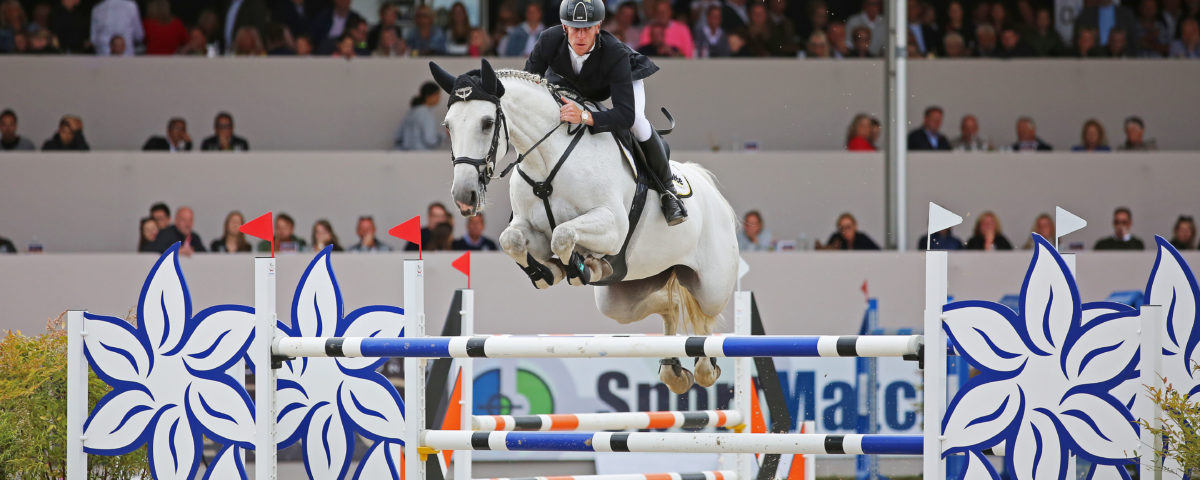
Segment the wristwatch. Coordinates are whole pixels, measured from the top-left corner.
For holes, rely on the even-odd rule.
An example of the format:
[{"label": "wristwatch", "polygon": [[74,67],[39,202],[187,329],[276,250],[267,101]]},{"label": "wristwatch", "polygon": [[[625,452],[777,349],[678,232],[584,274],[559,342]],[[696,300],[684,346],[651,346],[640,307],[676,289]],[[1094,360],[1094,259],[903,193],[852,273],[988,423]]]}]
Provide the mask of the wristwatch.
[{"label": "wristwatch", "polygon": [[582,110],[581,113],[581,117],[582,123],[586,123],[589,121],[590,117],[590,112],[586,110]]}]

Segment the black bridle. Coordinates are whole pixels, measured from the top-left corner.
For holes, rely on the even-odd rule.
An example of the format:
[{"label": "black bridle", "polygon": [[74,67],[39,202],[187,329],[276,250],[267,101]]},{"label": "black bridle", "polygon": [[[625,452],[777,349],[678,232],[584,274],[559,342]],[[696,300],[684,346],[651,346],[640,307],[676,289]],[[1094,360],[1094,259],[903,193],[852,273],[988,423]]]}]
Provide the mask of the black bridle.
[{"label": "black bridle", "polygon": [[[487,186],[495,176],[495,169],[497,162],[497,152],[499,145],[500,132],[503,127],[506,145],[510,144],[507,122],[499,101],[494,101],[496,116],[493,126],[492,136],[488,152],[483,158],[463,157],[456,157],[451,146],[451,155],[452,165],[465,164],[472,165],[477,171],[479,183],[482,191],[486,192]],[[503,179],[517,165],[521,163],[527,155],[535,150],[559,128],[568,122],[561,121],[548,131],[524,153],[518,154],[517,158],[502,170],[499,177]],[[561,102],[561,97],[557,92],[550,90],[557,102]],[[568,127],[568,134],[575,133]],[[582,124],[578,128],[583,128]]]}]

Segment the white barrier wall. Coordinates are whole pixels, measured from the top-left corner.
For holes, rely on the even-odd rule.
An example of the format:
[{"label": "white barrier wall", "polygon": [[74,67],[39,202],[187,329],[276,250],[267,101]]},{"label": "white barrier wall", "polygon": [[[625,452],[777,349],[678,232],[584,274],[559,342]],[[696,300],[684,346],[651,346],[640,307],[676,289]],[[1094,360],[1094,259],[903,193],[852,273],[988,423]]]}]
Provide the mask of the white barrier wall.
[{"label": "white barrier wall", "polygon": [[[7,180],[0,190],[0,236],[11,238],[22,250],[36,237],[49,252],[131,252],[136,246],[138,221],[155,201],[167,201],[172,208],[188,204],[196,210],[195,229],[207,243],[220,234],[225,213],[237,208],[250,218],[265,211],[286,212],[296,218],[296,233],[308,239],[315,219],[329,218],[344,247],[356,243],[355,221],[362,214],[376,217],[380,238],[397,246],[400,241],[385,238],[386,229],[423,212],[431,200],[449,204],[450,162],[444,154],[348,153],[295,153],[197,154],[184,158],[167,154],[105,152],[92,154],[11,154],[0,157],[0,169]],[[1196,194],[1196,178],[1200,178],[1200,155],[1187,153],[1127,154],[1058,154],[912,154],[910,160],[908,244],[913,247],[924,229],[926,201],[935,201],[964,215],[967,221],[954,232],[966,242],[977,214],[988,209],[996,211],[1010,240],[1020,247],[1036,215],[1060,205],[1092,222],[1088,228],[1067,238],[1067,243],[1083,242],[1089,249],[1095,240],[1111,234],[1111,211],[1120,204],[1134,210],[1133,232],[1147,241],[1156,233],[1168,235],[1178,214],[1200,214],[1200,195]],[[861,230],[883,245],[883,157],[875,154],[768,152],[737,154],[677,151],[677,159],[698,161],[713,171],[736,212],[761,209],[768,229],[779,239],[825,240],[833,232],[836,216],[846,211],[856,214]],[[507,180],[497,180],[490,191],[487,234],[496,239],[508,219]],[[465,233],[464,218],[457,217],[455,234]]]},{"label": "white barrier wall", "polygon": [[[138,150],[149,135],[163,133],[168,117],[185,116],[195,142],[212,133],[212,117],[222,109],[235,114],[238,131],[257,150],[374,150],[390,148],[395,130],[422,82],[430,79],[426,59],[242,58],[199,59],[183,58],[8,57],[0,61],[9,83],[0,92],[0,108],[13,107],[21,117],[20,132],[39,144],[53,134],[62,113],[81,114],[93,149]],[[917,128],[926,105],[939,104],[946,109],[945,131],[958,133],[958,118],[969,111],[979,116],[982,134],[1004,145],[1015,141],[1015,118],[1031,114],[1038,122],[1040,135],[1060,151],[1080,142],[1083,120],[1099,118],[1113,143],[1123,140],[1121,121],[1130,114],[1141,115],[1162,149],[1200,149],[1200,140],[1187,121],[1200,101],[1193,79],[1200,77],[1200,62],[1123,60],[909,61],[908,129]],[[648,85],[648,106],[668,105],[680,123],[670,140],[677,149],[707,150],[716,145],[726,150],[750,140],[770,150],[826,150],[842,148],[847,124],[856,112],[870,112],[883,119],[883,63],[878,61],[736,60],[660,61],[662,69]],[[452,73],[480,67],[476,59],[436,59]],[[520,59],[495,59],[497,67],[521,67]]]}]

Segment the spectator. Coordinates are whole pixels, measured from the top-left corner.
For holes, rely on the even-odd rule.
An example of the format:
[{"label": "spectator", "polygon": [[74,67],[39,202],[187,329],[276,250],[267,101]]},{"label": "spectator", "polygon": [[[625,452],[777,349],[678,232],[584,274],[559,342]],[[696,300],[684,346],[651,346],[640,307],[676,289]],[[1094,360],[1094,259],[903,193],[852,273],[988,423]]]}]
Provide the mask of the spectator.
[{"label": "spectator", "polygon": [[[499,54],[503,56],[518,57],[528,57],[542,31],[546,28],[542,23],[542,7],[540,3],[531,2],[526,5],[525,16],[525,21],[509,29],[507,34],[502,42]],[[618,19],[622,14],[618,13]]]},{"label": "spectator", "polygon": [[1200,59],[1200,24],[1198,24],[1196,18],[1185,18],[1180,25],[1180,39],[1172,42],[1169,51],[1169,57],[1174,58]]},{"label": "spectator", "polygon": [[747,0],[726,0],[723,6],[722,15],[722,29],[728,32],[739,32],[745,29],[749,23],[749,19],[747,7]]},{"label": "spectator", "polygon": [[1103,126],[1096,119],[1089,119],[1084,123],[1081,135],[1082,144],[1071,147],[1073,152],[1109,152],[1112,150],[1108,143]]},{"label": "spectator", "polygon": [[878,150],[878,140],[880,137],[882,132],[880,120],[876,117],[872,115],[869,119],[870,128],[867,139],[872,148]]},{"label": "spectator", "polygon": [[1173,230],[1173,236],[1169,243],[1178,250],[1190,250],[1195,249],[1196,225],[1191,215],[1180,215],[1175,223]]},{"label": "spectator", "polygon": [[295,39],[296,50],[296,56],[310,56],[314,50],[313,44],[311,38],[307,36],[300,36]]},{"label": "spectator", "polygon": [[774,249],[774,244],[773,237],[770,231],[765,230],[763,220],[761,214],[758,210],[751,210],[745,214],[743,221],[743,228],[738,231],[738,242],[739,250],[744,251],[768,251]]},{"label": "spectator", "polygon": [[378,12],[379,23],[370,28],[367,37],[368,48],[371,50],[377,50],[380,45],[382,33],[386,30],[392,30],[396,38],[401,38],[401,31],[397,23],[399,19],[399,14],[397,4],[392,1],[385,1],[380,3]]},{"label": "spectator", "polygon": [[317,54],[327,54],[333,52],[336,43],[346,32],[347,27],[353,27],[363,17],[351,8],[351,0],[333,0],[331,8],[327,9],[316,16],[311,28],[312,42],[315,46]]},{"label": "spectator", "polygon": [[[125,56],[126,51],[132,51],[127,48],[127,44],[125,38],[120,35],[113,35],[110,39],[108,56]],[[26,49],[20,47],[19,51],[22,52]]]},{"label": "spectator", "polygon": [[34,143],[27,138],[17,133],[18,119],[14,111],[10,109],[5,109],[0,114],[0,151],[32,151],[36,149]]},{"label": "spectator", "polygon": [[178,207],[175,218],[175,224],[158,231],[154,244],[156,252],[161,253],[166,251],[177,242],[182,243],[178,252],[186,257],[196,252],[202,253],[206,251],[205,247],[200,237],[193,231],[194,219],[194,212],[189,206]]},{"label": "spectator", "polygon": [[[659,1],[654,4],[651,25],[660,25],[663,29],[664,40],[666,46],[679,51],[684,58],[693,58],[694,43],[690,30],[687,25],[672,19],[672,7],[670,1]],[[653,43],[650,28],[642,29],[639,41],[639,46],[644,47]],[[766,7],[760,4],[755,5],[761,7],[762,13],[761,22],[765,29],[767,23]],[[754,19],[753,7],[751,7],[751,20],[749,28],[753,31]],[[669,49],[658,47],[656,49],[660,54]]]},{"label": "spectator", "polygon": [[1113,28],[1110,32],[1109,42],[1107,46],[1106,53],[1109,58],[1132,58],[1134,53],[1129,46],[1127,33],[1124,29]]},{"label": "spectator", "polygon": [[805,51],[801,54],[806,58],[831,58],[830,51],[830,46],[828,38],[824,32],[818,31],[814,31],[809,37],[807,41]]},{"label": "spectator", "polygon": [[[871,30],[864,26],[859,26],[851,31],[852,43],[852,48],[847,57],[868,58],[873,56],[870,49],[871,39],[873,34]],[[876,0],[868,0],[871,1],[878,1]]]},{"label": "spectator", "polygon": [[112,38],[120,36],[126,43],[126,50],[120,55],[127,56],[134,56],[133,44],[142,42],[144,38],[144,32],[137,5],[133,0],[104,0],[93,8],[91,17],[90,38],[92,44],[96,50],[96,54],[102,56],[110,56],[111,52]]},{"label": "spectator", "polygon": [[956,32],[952,32],[945,35],[943,39],[943,47],[944,55],[948,58],[964,58],[970,56],[964,39],[962,35]]},{"label": "spectator", "polygon": [[495,241],[483,235],[485,227],[485,220],[483,214],[477,214],[467,218],[466,227],[467,233],[463,236],[453,241],[452,246],[452,250],[493,251],[499,250]]},{"label": "spectator", "polygon": [[[281,213],[275,216],[275,228],[274,232],[275,246],[279,252],[300,252],[306,250],[307,244],[304,239],[295,235],[294,230],[294,221],[291,216],[285,213]],[[271,248],[271,243],[267,241],[260,241],[255,249],[260,252],[269,252]]]},{"label": "spectator", "polygon": [[[960,1],[953,0],[947,4],[946,10],[946,21],[942,28],[947,38],[951,35],[958,35],[958,39],[961,43],[964,49],[969,49],[974,40],[974,30],[971,25],[966,19],[964,10]],[[943,46],[944,52],[947,56],[951,56],[948,47],[943,39]]]},{"label": "spectator", "polygon": [[919,3],[915,0],[907,0],[906,14],[908,22],[908,32],[912,41],[910,44],[916,47],[920,56],[928,55],[942,50],[936,30],[933,26],[922,23],[922,19],[926,5]]},{"label": "spectator", "polygon": [[369,56],[373,53],[369,46],[368,41],[369,27],[367,21],[363,19],[349,21],[346,30],[345,36],[349,36],[352,40],[352,45],[355,55],[360,56]]},{"label": "spectator", "polygon": [[455,2],[451,7],[447,25],[445,29],[446,39],[445,54],[459,56],[464,56],[468,54],[468,44],[470,40],[470,35],[472,31],[472,27],[468,13],[462,2]]},{"label": "spectator", "polygon": [[82,131],[82,122],[76,116],[70,115],[65,115],[60,120],[57,132],[50,138],[45,141],[42,146],[42,151],[60,151],[64,150],[77,151],[86,151],[90,150]]},{"label": "spectator", "polygon": [[143,22],[143,28],[145,35],[145,54],[150,55],[171,55],[188,42],[188,32],[181,21],[171,15],[170,4],[167,0],[152,0],[146,6],[146,18]]},{"label": "spectator", "polygon": [[1163,0],[1161,13],[1160,14],[1166,28],[1165,30],[1170,38],[1178,38],[1180,23],[1185,14],[1181,0]]},{"label": "spectator", "polygon": [[1145,139],[1145,130],[1144,123],[1140,117],[1136,116],[1130,116],[1125,119],[1124,124],[1124,128],[1126,139],[1124,143],[1118,147],[1119,150],[1132,151],[1152,151],[1157,150],[1156,140],[1152,139]]},{"label": "spectator", "polygon": [[59,46],[65,53],[74,54],[88,53],[91,48],[89,39],[90,17],[89,12],[80,5],[81,0],[61,0],[52,7],[49,25],[50,31],[57,37]]},{"label": "spectator", "polygon": [[1131,210],[1126,207],[1118,207],[1113,214],[1113,219],[1114,235],[1097,241],[1094,247],[1095,250],[1144,250],[1144,245],[1142,240],[1131,234],[1132,222],[1132,217]]},{"label": "spectator", "polygon": [[150,217],[154,219],[159,231],[166,229],[171,224],[171,209],[163,202],[154,203],[150,208]]},{"label": "spectator", "polygon": [[996,32],[1002,32],[1004,29],[1013,27],[1013,22],[1009,17],[1007,5],[1002,1],[996,1],[991,3],[989,12],[991,21],[990,23]]},{"label": "spectator", "polygon": [[431,232],[429,244],[423,244],[425,250],[434,251],[448,251],[452,249],[453,243],[453,228],[451,224],[447,223],[444,223],[434,226]]},{"label": "spectator", "polygon": [[[271,17],[272,22],[284,25],[293,38],[305,35],[311,35],[311,30],[314,20],[315,12],[306,4],[306,0],[282,0],[275,2]],[[386,2],[380,8],[381,24],[385,18],[383,11],[386,6],[392,5],[393,16],[395,11],[394,3]]]},{"label": "spectator", "polygon": [[248,25],[238,28],[230,53],[235,56],[266,56],[266,50],[264,46],[258,28]]},{"label": "spectator", "polygon": [[886,20],[882,14],[882,0],[865,0],[861,12],[849,18],[846,23],[846,30],[853,33],[857,37],[859,28],[866,28],[869,32],[868,37],[868,51],[873,58],[879,56],[887,40],[888,27]]},{"label": "spectator", "polygon": [[28,53],[38,55],[54,55],[62,53],[60,49],[56,46],[56,41],[48,29],[40,29],[28,35]]},{"label": "spectator", "polygon": [[467,55],[473,57],[478,58],[484,56],[491,56],[495,55],[495,49],[491,38],[482,28],[473,28],[470,33],[468,45]]},{"label": "spectator", "polygon": [[864,113],[858,113],[853,119],[848,128],[845,147],[849,151],[875,151],[876,149],[868,139],[870,135],[871,123],[870,116]]},{"label": "spectator", "polygon": [[409,48],[421,56],[440,55],[446,54],[446,37],[444,32],[441,28],[434,25],[433,11],[427,4],[417,7],[414,20],[415,26],[406,36],[405,41]]},{"label": "spectator", "polygon": [[942,150],[947,151],[951,150],[951,143],[940,131],[944,113],[941,107],[937,106],[930,106],[925,109],[922,128],[914,130],[908,135],[907,144],[909,150]]},{"label": "spectator", "polygon": [[972,16],[971,23],[972,24],[977,27],[981,25],[991,25],[991,4],[987,1],[979,1],[974,4],[971,16]]},{"label": "spectator", "polygon": [[[958,238],[953,235],[951,227],[932,234],[928,237],[922,236],[918,239],[917,250],[960,250],[964,248],[963,242]],[[932,243],[932,247],[927,248],[927,240]]]},{"label": "spectator", "polygon": [[201,12],[196,21],[195,26],[204,32],[206,40],[207,50],[211,51],[210,56],[215,56],[221,51],[223,44],[223,38],[220,21],[215,11],[211,9],[206,9]]},{"label": "spectator", "polygon": [[856,219],[853,215],[847,212],[840,215],[836,223],[837,231],[830,236],[824,247],[818,246],[818,248],[828,250],[880,250],[880,247],[869,237],[865,234],[858,231]]},{"label": "spectator", "polygon": [[444,128],[439,126],[432,110],[440,101],[441,90],[434,82],[425,82],[421,87],[418,95],[413,97],[410,103],[410,110],[403,120],[396,134],[395,147],[400,150],[430,150],[440,147],[446,136]]},{"label": "spectator", "polygon": [[214,253],[252,252],[252,248],[246,239],[245,234],[240,231],[240,227],[244,224],[244,217],[240,211],[235,210],[228,213],[224,220],[223,229],[223,236],[212,241],[210,245],[210,251]]},{"label": "spectator", "polygon": [[[1055,225],[1053,217],[1047,213],[1040,213],[1031,227],[1031,233],[1036,233],[1045,239],[1052,242],[1056,240],[1055,231]],[[1028,235],[1023,248],[1027,250],[1034,248],[1035,243],[1032,238],[1032,235]]]},{"label": "spectator", "polygon": [[1023,152],[1032,151],[1052,151],[1053,147],[1037,137],[1036,130],[1036,125],[1033,119],[1027,116],[1020,116],[1017,121],[1016,126],[1017,140],[1011,147],[1013,151]]},{"label": "spectator", "polygon": [[[247,53],[251,48],[249,39],[243,39],[243,31],[249,27],[253,30],[255,38],[263,30],[268,22],[269,12],[265,0],[230,0],[224,19],[224,34],[222,38],[226,54],[232,52],[238,55],[255,55],[259,53]],[[261,50],[261,37],[258,43]],[[238,53],[239,49],[243,53]]]},{"label": "spectator", "polygon": [[376,48],[372,56],[379,57],[402,57],[407,55],[407,47],[397,31],[397,29],[389,28],[382,31]]},{"label": "spectator", "polygon": [[234,134],[234,121],[232,115],[227,112],[219,112],[214,119],[214,134],[202,140],[201,151],[248,151],[249,147],[248,142],[243,138]]},{"label": "spectator", "polygon": [[178,152],[191,151],[193,146],[191,138],[186,129],[186,121],[180,117],[172,117],[168,123],[166,136],[151,136],[145,143],[141,149],[145,151],[163,151]]},{"label": "spectator", "polygon": [[[515,12],[513,4],[514,0],[502,0],[499,6],[492,24],[492,29],[490,36],[494,44],[496,44],[498,51],[503,51],[504,46],[504,38],[512,28],[518,26],[520,20]],[[551,20],[557,15],[551,15]],[[629,48],[636,48],[636,46],[632,46]],[[558,13],[555,9],[554,13]]]},{"label": "spectator", "polygon": [[[750,21],[745,29],[741,32],[746,40],[744,55],[755,57],[784,56],[785,49],[789,48],[785,39],[780,36],[780,32],[770,23],[769,16],[765,6],[761,3],[754,3],[748,8]],[[793,50],[791,56],[795,55]]]},{"label": "spectator", "polygon": [[[711,5],[705,12],[704,20],[696,26],[693,36],[696,42],[696,49],[699,58],[720,57],[726,57],[731,55],[728,36],[721,26],[722,22],[722,7],[718,5]],[[632,3],[626,3],[621,6],[630,5]]]},{"label": "spectator", "polygon": [[989,151],[995,149],[987,140],[980,137],[977,118],[972,114],[965,114],[960,121],[960,135],[955,139],[951,143],[952,148],[957,151]]},{"label": "spectator", "polygon": [[1139,57],[1150,58],[1158,58],[1166,56],[1172,39],[1172,32],[1168,31],[1165,22],[1159,12],[1157,0],[1141,0],[1138,5],[1138,28],[1133,43]]},{"label": "spectator", "polygon": [[775,47],[777,56],[790,57],[796,57],[801,50],[797,40],[795,23],[787,14],[788,5],[786,0],[766,0],[769,19],[773,35],[780,43]]},{"label": "spectator", "polygon": [[998,250],[1013,250],[1012,245],[1002,233],[1002,229],[999,220],[993,212],[989,211],[984,211],[977,219],[973,231],[973,235],[968,241],[966,245],[966,249],[971,250],[983,250],[987,251]]},{"label": "spectator", "polygon": [[[452,218],[443,204],[439,202],[433,202],[427,207],[426,226],[420,229],[422,246],[428,246],[432,235],[433,228],[444,223],[450,225],[452,230]],[[404,249],[407,251],[417,251],[419,247],[416,243],[408,242]]]},{"label": "spectator", "polygon": [[176,51],[176,55],[194,56],[201,55],[207,55],[208,51],[207,39],[202,29],[198,28],[191,28],[189,32],[188,42]]},{"label": "spectator", "polygon": [[1072,52],[1073,56],[1080,58],[1092,58],[1104,56],[1104,51],[1097,44],[1096,35],[1096,31],[1091,29],[1077,30],[1075,43]]},{"label": "spectator", "polygon": [[988,24],[981,24],[976,27],[975,35],[976,41],[975,56],[982,58],[992,58],[997,57],[999,53],[997,45],[996,31],[992,25]]},{"label": "spectator", "polygon": [[825,32],[830,22],[831,13],[826,2],[822,0],[811,0],[807,2],[800,2],[807,4],[808,12],[807,16],[801,15],[792,17],[796,27],[796,31],[800,38],[811,38],[811,34],[817,32]]},{"label": "spectator", "polygon": [[1023,43],[1020,36],[1014,28],[1007,28],[1001,32],[1000,44],[1000,48],[997,52],[997,57],[1007,59],[1016,58],[1033,57],[1035,53],[1032,48]]},{"label": "spectator", "polygon": [[1096,32],[1098,45],[1107,47],[1112,29],[1120,29],[1126,32],[1135,31],[1138,23],[1133,13],[1126,7],[1119,5],[1113,0],[1098,0],[1094,6],[1085,6],[1076,17],[1074,29],[1077,32],[1087,29]]},{"label": "spectator", "polygon": [[393,250],[392,247],[379,241],[376,236],[376,226],[372,216],[360,216],[356,228],[356,232],[359,238],[358,243],[349,248],[349,251],[356,252],[389,252]]},{"label": "spectator", "polygon": [[344,251],[329,221],[325,219],[319,219],[312,226],[311,238],[314,251],[320,252],[327,246],[332,246],[331,251],[336,252],[340,252]]},{"label": "spectator", "polygon": [[1061,55],[1066,49],[1065,45],[1054,24],[1052,14],[1049,8],[1040,7],[1035,14],[1035,23],[1032,27],[1025,30],[1022,36],[1023,42],[1031,48],[1035,56],[1044,57]]},{"label": "spectator", "polygon": [[847,38],[845,24],[841,22],[830,22],[826,31],[826,35],[830,42],[831,48],[831,56],[834,58],[847,58],[851,55]]},{"label": "spectator", "polygon": [[637,49],[637,52],[643,55],[653,57],[671,57],[684,58],[683,53],[676,47],[667,43],[666,36],[666,28],[663,24],[657,23],[652,23],[643,32],[648,33],[650,37],[650,42]]},{"label": "spectator", "polygon": [[265,44],[264,43],[265,54],[269,56],[291,56],[295,55],[295,51],[290,45],[288,30],[282,24],[274,23],[268,23],[263,33]]},{"label": "spectator", "polygon": [[159,230],[157,225],[154,219],[149,217],[145,217],[140,220],[139,235],[139,239],[137,248],[137,252],[153,252],[158,253],[154,246]]},{"label": "spectator", "polygon": [[[604,29],[615,36],[632,49],[638,48],[642,30],[636,25],[640,24],[637,12],[637,3],[630,1],[620,3],[615,14],[606,22]],[[722,7],[718,3],[709,7],[709,9],[715,7],[719,13]],[[718,19],[717,29],[720,30],[720,13]],[[701,38],[698,34],[693,36],[700,42]],[[693,2],[691,6],[695,7],[700,2]]]}]

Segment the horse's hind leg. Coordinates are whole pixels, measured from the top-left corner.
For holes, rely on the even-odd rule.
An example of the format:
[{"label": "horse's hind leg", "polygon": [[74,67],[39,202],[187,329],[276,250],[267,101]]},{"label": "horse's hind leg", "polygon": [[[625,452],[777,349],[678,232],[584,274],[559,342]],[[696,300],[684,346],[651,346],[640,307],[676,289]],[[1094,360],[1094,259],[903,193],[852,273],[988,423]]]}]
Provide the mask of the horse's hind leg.
[{"label": "horse's hind leg", "polygon": [[[696,379],[692,372],[681,366],[679,358],[660,359],[659,375],[662,382],[675,394],[684,394],[690,390]],[[662,313],[664,321],[664,335],[671,336],[678,334],[679,318],[679,313],[675,311],[673,303],[668,300],[669,308]],[[666,290],[662,290],[656,294],[666,296],[670,295]]]},{"label": "horse's hind leg", "polygon": [[[678,333],[680,317],[666,285],[675,281],[672,277],[672,270],[668,270],[645,279],[620,282],[595,289],[597,307],[603,314],[623,324],[634,322],[656,313],[664,318],[664,335],[674,335]],[[674,393],[679,394],[687,392],[695,382],[691,372],[682,366],[676,357],[660,361],[659,373],[661,381]]]}]

